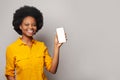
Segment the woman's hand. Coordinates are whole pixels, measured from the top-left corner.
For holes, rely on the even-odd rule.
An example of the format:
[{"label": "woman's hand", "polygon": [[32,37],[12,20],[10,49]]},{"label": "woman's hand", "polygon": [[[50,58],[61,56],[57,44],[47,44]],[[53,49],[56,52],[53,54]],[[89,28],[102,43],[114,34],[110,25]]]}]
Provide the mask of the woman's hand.
[{"label": "woman's hand", "polygon": [[63,43],[59,43],[57,33],[54,40],[54,45],[55,47],[60,48]]},{"label": "woman's hand", "polygon": [[[59,43],[57,33],[54,40],[54,46],[60,48],[61,47],[63,43]],[[67,41],[67,36],[65,32],[65,37]]]}]

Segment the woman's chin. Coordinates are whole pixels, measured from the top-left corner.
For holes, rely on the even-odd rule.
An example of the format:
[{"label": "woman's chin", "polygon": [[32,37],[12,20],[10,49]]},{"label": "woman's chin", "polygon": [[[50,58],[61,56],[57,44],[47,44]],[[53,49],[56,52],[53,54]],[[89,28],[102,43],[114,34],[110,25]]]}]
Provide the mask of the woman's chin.
[{"label": "woman's chin", "polygon": [[27,34],[27,36],[31,37],[35,34],[34,33],[31,33]]}]

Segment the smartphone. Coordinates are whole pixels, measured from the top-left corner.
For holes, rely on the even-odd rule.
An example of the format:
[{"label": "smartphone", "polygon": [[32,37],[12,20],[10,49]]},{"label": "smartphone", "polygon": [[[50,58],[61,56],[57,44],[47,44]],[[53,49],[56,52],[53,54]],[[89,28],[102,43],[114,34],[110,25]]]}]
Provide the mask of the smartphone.
[{"label": "smartphone", "polygon": [[56,28],[56,30],[58,38],[59,43],[65,43],[66,41],[66,39],[64,29],[63,27],[59,27],[61,28]]}]

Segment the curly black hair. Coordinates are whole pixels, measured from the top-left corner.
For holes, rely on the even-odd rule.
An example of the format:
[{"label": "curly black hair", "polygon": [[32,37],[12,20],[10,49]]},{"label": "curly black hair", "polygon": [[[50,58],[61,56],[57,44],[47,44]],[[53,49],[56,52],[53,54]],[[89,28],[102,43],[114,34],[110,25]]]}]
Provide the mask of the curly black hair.
[{"label": "curly black hair", "polygon": [[14,16],[13,14],[13,19],[12,24],[14,28],[14,29],[18,34],[22,35],[22,32],[19,27],[20,26],[22,22],[25,17],[30,16],[35,18],[37,27],[37,31],[41,29],[43,25],[43,16],[41,12],[39,12],[41,11],[36,8],[32,6],[24,6],[22,7],[21,7],[15,11]]}]

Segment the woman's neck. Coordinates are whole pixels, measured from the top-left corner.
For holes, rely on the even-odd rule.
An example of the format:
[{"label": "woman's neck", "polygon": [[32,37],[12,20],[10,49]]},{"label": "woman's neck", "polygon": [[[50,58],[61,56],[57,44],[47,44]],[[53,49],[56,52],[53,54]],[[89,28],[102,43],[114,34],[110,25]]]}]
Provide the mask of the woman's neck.
[{"label": "woman's neck", "polygon": [[30,37],[22,36],[21,40],[26,44],[29,46],[33,45],[32,44],[32,41],[33,37]]}]

